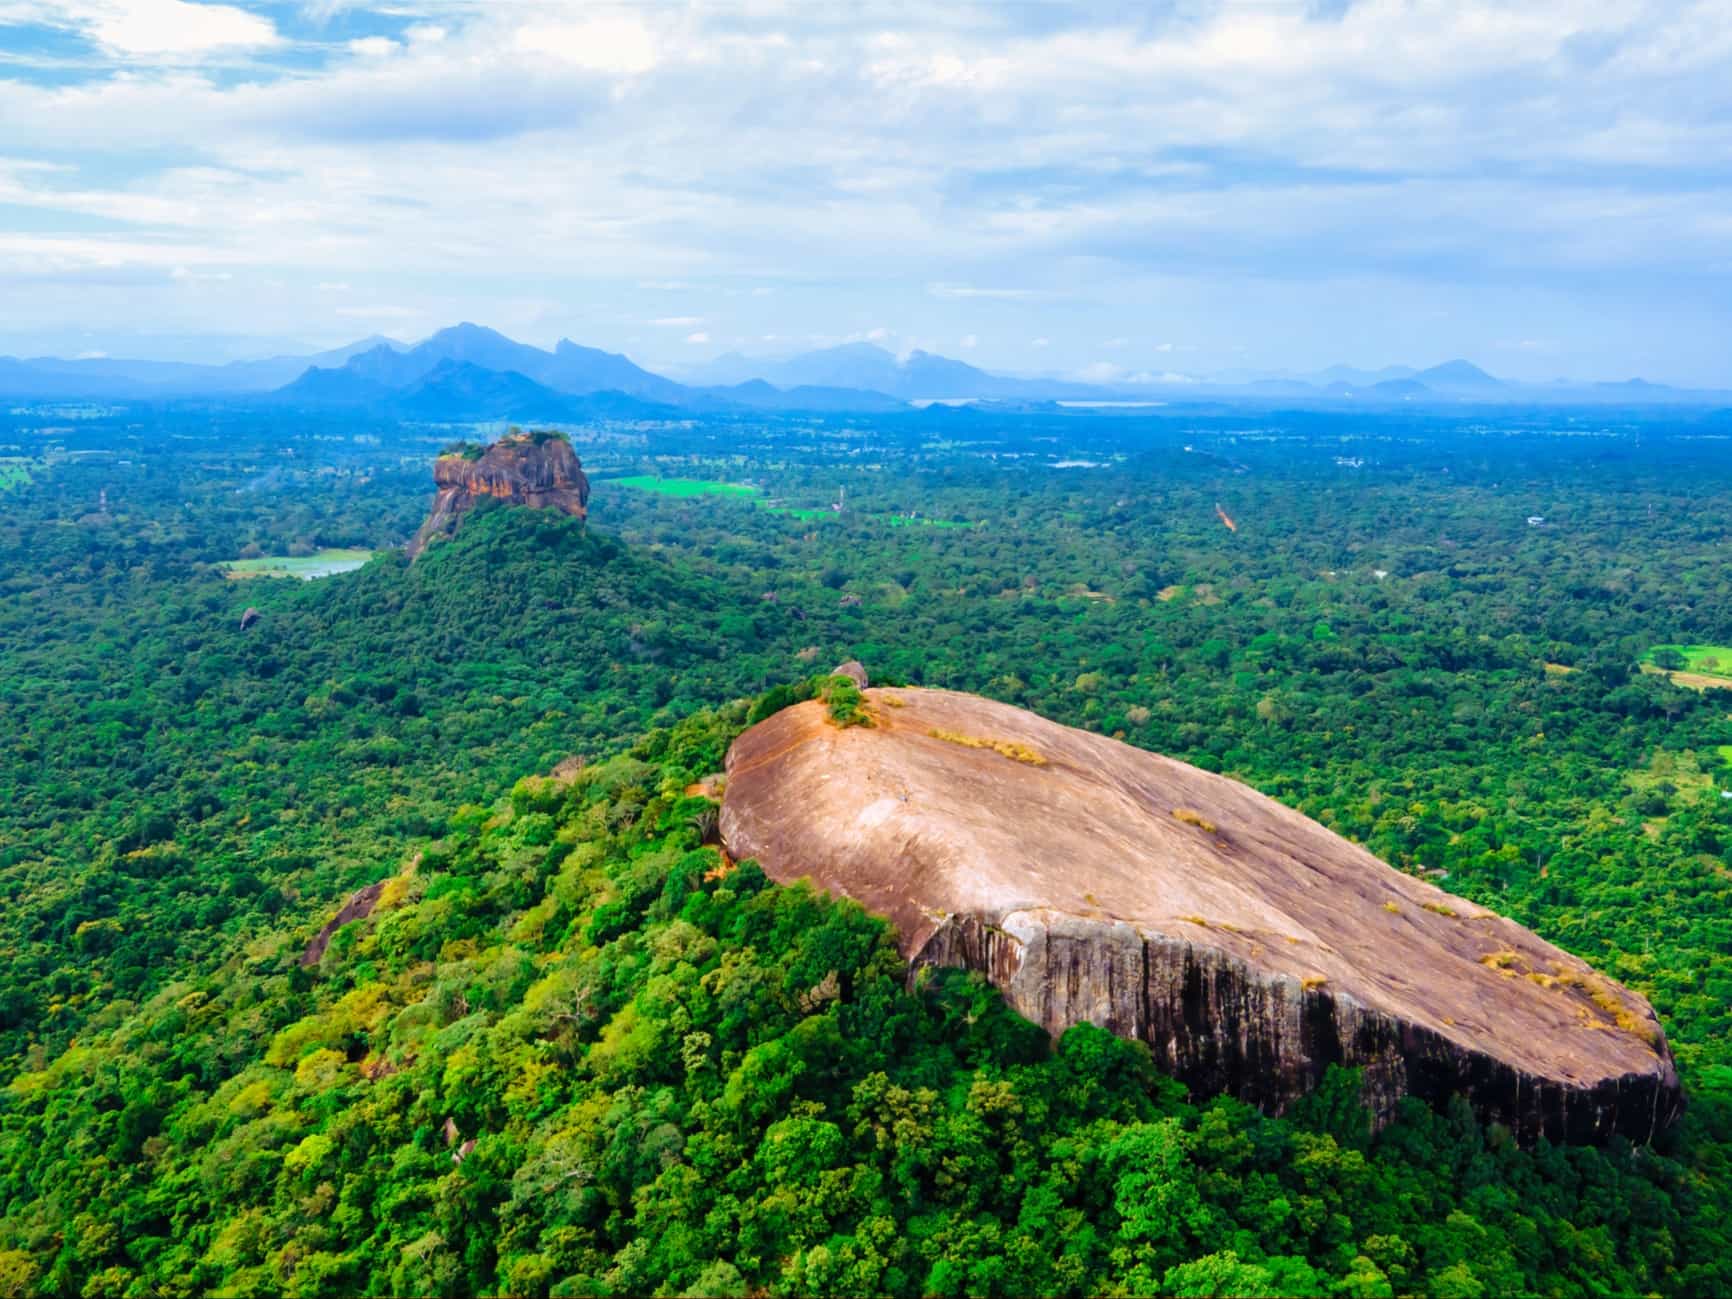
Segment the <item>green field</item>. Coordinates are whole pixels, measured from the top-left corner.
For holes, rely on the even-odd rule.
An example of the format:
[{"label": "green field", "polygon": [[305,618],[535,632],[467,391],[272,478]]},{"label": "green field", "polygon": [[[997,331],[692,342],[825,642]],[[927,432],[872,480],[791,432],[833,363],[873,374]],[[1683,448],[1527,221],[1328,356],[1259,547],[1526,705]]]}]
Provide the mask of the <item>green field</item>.
[{"label": "green field", "polygon": [[[1661,670],[1684,672],[1701,676],[1725,678],[1732,682],[1732,645],[1656,645],[1643,656],[1642,664]],[[1667,651],[1675,653],[1683,659],[1682,668],[1674,664],[1668,668],[1662,668],[1656,658]]]},{"label": "green field", "polygon": [[312,580],[359,569],[372,557],[372,551],[356,549],[325,549],[308,556],[273,556],[226,561],[220,565],[226,576],[233,579],[276,578],[296,578],[302,580]]},{"label": "green field", "polygon": [[766,506],[770,513],[783,514],[804,521],[827,520],[836,520],[841,516],[829,508],[817,507]]},{"label": "green field", "polygon": [[746,485],[684,478],[662,478],[649,475],[637,475],[626,477],[601,480],[610,485],[620,485],[677,497],[688,498],[706,495],[716,495],[740,497],[753,497],[759,494],[759,488]]},{"label": "green field", "polygon": [[0,458],[0,491],[23,486],[30,481],[35,462],[24,458]]},{"label": "green field", "polygon": [[[691,498],[709,495],[754,499],[761,497],[760,489],[749,485],[685,478],[660,478],[650,474],[599,480],[608,484],[621,485],[680,498]],[[978,521],[962,521],[924,517],[910,518],[899,515],[889,515],[886,520],[891,526],[917,526],[952,529],[978,527]],[[785,515],[802,521],[835,520],[839,514],[829,507],[797,507],[781,505],[765,505],[770,512]]]}]

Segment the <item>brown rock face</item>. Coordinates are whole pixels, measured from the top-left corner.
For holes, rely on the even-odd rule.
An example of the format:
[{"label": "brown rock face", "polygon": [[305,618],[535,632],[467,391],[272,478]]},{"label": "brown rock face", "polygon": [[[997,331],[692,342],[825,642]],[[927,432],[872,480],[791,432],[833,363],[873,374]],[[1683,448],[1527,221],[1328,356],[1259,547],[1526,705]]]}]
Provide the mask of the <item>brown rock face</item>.
[{"label": "brown rock face", "polygon": [[911,962],[979,969],[1014,1008],[1055,1034],[1082,1020],[1147,1043],[1159,1065],[1203,1095],[1229,1093],[1277,1112],[1317,1083],[1330,1063],[1364,1067],[1367,1101],[1381,1119],[1408,1093],[1437,1104],[1455,1092],[1526,1140],[1595,1141],[1617,1132],[1646,1141],[1679,1115],[1684,1103],[1661,1027],[1646,1001],[1513,922],[1402,873],[1293,810],[1237,782],[991,701],[946,691],[878,687],[865,692],[872,727],[836,728],[818,701],[787,708],[741,736],[730,751],[719,831],[731,857],[756,860],[778,882],[805,877],[893,919]]},{"label": "brown rock face", "polygon": [[453,454],[439,456],[433,467],[437,490],[429,516],[408,546],[409,557],[416,558],[434,537],[452,535],[463,517],[481,497],[493,497],[533,509],[552,509],[582,519],[586,517],[590,485],[570,444],[561,437],[529,433],[511,433],[488,447],[477,459]]}]

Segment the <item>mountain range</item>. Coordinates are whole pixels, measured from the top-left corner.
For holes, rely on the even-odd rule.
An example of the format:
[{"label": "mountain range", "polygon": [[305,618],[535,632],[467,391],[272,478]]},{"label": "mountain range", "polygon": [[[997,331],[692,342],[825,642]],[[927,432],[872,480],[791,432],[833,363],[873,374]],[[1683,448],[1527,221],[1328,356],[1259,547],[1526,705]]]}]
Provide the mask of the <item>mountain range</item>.
[{"label": "mountain range", "polygon": [[685,383],[645,369],[625,356],[561,340],[550,352],[477,324],[463,323],[439,331],[413,346],[377,335],[327,352],[212,365],[104,358],[0,358],[0,396],[13,399],[172,400],[195,398],[248,401],[302,409],[345,410],[418,421],[667,418],[681,414],[756,411],[887,413],[944,402],[1130,404],[1215,400],[1311,405],[1494,402],[1533,404],[1724,404],[1729,394],[1674,388],[1648,382],[1521,384],[1496,377],[1460,358],[1422,370],[1399,365],[1371,371],[1343,365],[1297,376],[1240,372],[1205,377],[1169,376],[1158,382],[1084,383],[1061,378],[999,375],[952,358],[918,350],[901,357],[871,343],[856,342],[776,359],[726,354],[684,373]]}]

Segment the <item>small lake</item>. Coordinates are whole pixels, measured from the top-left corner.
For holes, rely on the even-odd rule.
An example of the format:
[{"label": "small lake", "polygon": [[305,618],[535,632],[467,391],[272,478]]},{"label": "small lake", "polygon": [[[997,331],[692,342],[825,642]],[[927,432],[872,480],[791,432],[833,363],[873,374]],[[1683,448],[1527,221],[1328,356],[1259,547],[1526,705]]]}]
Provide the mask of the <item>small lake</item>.
[{"label": "small lake", "polygon": [[272,556],[226,561],[219,565],[229,579],[248,580],[258,578],[292,578],[309,581],[359,569],[372,558],[373,551],[358,549],[325,549],[308,556]]}]

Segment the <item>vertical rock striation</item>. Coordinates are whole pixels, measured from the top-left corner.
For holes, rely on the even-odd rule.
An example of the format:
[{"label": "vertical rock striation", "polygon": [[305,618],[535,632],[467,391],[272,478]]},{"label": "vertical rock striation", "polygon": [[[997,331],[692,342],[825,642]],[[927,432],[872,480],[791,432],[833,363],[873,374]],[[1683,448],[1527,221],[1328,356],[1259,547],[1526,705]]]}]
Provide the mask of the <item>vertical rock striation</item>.
[{"label": "vertical rock striation", "polygon": [[512,432],[483,450],[469,448],[439,456],[433,469],[437,490],[429,516],[408,546],[409,557],[416,558],[435,537],[451,535],[479,500],[489,497],[533,509],[552,509],[581,519],[586,518],[589,485],[578,458],[562,434]]},{"label": "vertical rock striation", "polygon": [[1645,1001],[1514,923],[1397,871],[1312,821],[1237,782],[994,702],[952,692],[882,688],[865,691],[871,727],[835,728],[817,702],[787,708],[740,737],[731,750],[719,829],[730,856],[755,859],[777,881],[805,877],[891,917],[911,962],[976,969],[1002,990],[1010,1005],[1054,1034],[1083,1021],[1147,1043],[1160,1066],[1202,1094],[1232,1094],[1276,1113],[1314,1086],[1331,1063],[1363,1067],[1371,1110],[1384,1119],[1405,1094],[1436,1103],[1460,1092],[1484,1118],[1508,1124],[1523,1140],[1598,1141],[1616,1133],[1648,1141],[1682,1112],[1683,1100],[1660,1025]]}]

